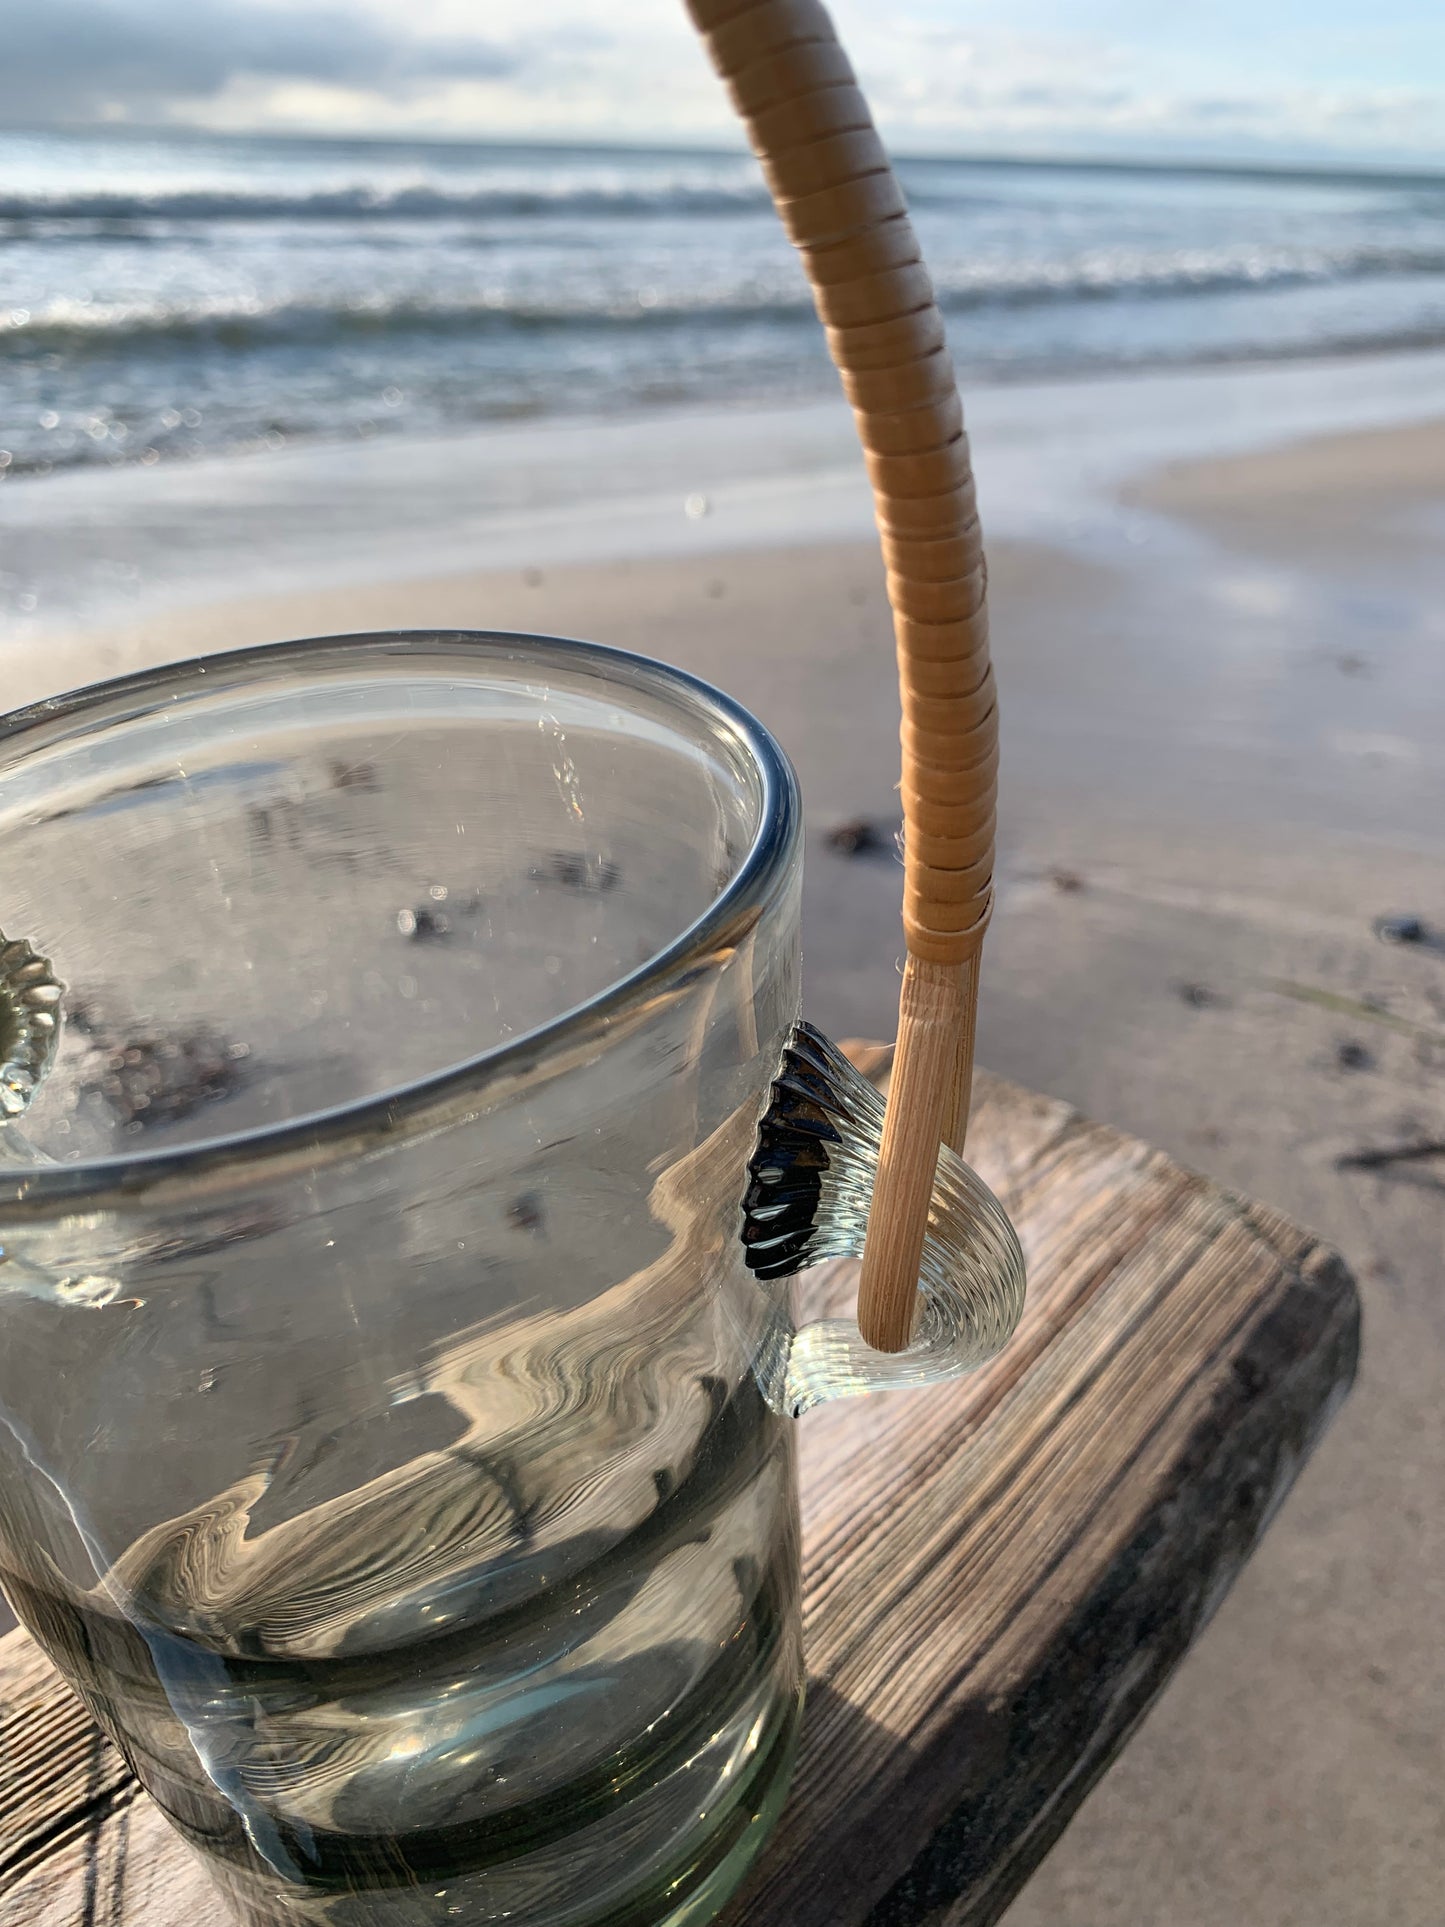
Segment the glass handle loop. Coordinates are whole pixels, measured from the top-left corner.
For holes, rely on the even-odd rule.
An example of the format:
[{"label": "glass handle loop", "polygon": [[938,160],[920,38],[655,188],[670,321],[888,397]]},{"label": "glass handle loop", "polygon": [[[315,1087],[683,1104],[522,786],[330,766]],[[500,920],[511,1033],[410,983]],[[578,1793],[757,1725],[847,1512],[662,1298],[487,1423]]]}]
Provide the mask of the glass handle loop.
[{"label": "glass handle loop", "polygon": [[63,991],[48,962],[25,939],[9,938],[0,930],[0,1124],[8,1123],[25,1112],[53,1062],[59,1036]]},{"label": "glass handle loop", "polygon": [[[866,1391],[921,1386],[948,1380],[978,1366],[1001,1350],[1018,1323],[1025,1297],[1025,1263],[1015,1230],[992,1192],[962,1158],[940,1146],[919,1279],[919,1299],[912,1340],[905,1351],[885,1354],[868,1347],[852,1319],[824,1318],[794,1329],[783,1305],[758,1358],[758,1372],[771,1403],[795,1416],[826,1400]],[[764,1285],[828,1260],[861,1256],[882,1135],[885,1101],[819,1030],[801,1021],[791,1035],[760,1126],[744,1201],[742,1237],[746,1263]]]}]

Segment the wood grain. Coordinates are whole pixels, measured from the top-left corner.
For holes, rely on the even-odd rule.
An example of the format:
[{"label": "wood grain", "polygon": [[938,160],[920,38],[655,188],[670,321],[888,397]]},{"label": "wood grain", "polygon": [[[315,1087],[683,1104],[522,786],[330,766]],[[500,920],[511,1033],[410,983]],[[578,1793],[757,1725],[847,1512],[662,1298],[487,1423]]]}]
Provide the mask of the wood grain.
[{"label": "wood grain", "polygon": [[[794,1792],[772,1844],[724,1927],[983,1927],[997,1920],[1122,1745],[1237,1575],[1351,1382],[1359,1336],[1354,1285],[1340,1260],[1273,1213],[1225,1194],[1136,1142],[980,1073],[970,1154],[1015,1217],[1030,1265],[1030,1301],[1015,1341],[986,1369],[952,1386],[825,1407],[801,1422],[810,1706]],[[194,1927],[220,1911],[205,1878],[23,1633],[0,1640],[0,1927]],[[855,1288],[856,1266],[806,1274],[809,1313],[846,1302]],[[870,1076],[887,1073],[885,1048],[852,1048]]]}]

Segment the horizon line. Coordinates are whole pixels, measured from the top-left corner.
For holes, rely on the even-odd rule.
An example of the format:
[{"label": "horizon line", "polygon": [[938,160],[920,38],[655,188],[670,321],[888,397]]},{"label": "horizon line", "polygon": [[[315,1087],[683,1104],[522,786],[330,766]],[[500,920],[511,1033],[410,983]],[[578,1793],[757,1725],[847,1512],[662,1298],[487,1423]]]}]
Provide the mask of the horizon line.
[{"label": "horizon line", "polygon": [[[347,145],[380,148],[411,146],[434,148],[548,149],[559,152],[597,151],[737,158],[750,152],[742,141],[641,140],[602,134],[586,136],[396,132],[370,132],[314,128],[217,129],[191,123],[55,122],[6,127],[5,134],[231,141],[293,141],[317,145]],[[1038,151],[1021,153],[985,149],[921,149],[889,142],[890,157],[901,164],[934,162],[1026,170],[1071,169],[1082,171],[1209,175],[1230,178],[1339,180],[1348,183],[1366,179],[1445,186],[1445,155],[1438,164],[1396,160],[1225,158],[1217,156]]]}]

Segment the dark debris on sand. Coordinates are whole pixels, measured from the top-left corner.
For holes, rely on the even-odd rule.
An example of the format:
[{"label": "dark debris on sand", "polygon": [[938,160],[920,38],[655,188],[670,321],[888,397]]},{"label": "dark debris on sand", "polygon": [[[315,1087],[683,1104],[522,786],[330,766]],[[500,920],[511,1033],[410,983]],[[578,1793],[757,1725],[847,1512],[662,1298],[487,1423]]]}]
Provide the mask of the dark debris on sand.
[{"label": "dark debris on sand", "polygon": [[127,1032],[82,999],[70,1002],[66,1023],[87,1042],[90,1060],[81,1069],[77,1084],[82,1095],[99,1099],[126,1129],[140,1130],[179,1121],[203,1105],[232,1096],[247,1079],[249,1047],[228,1041],[204,1025],[168,1033],[152,1028]]},{"label": "dark debris on sand", "polygon": [[1412,912],[1400,912],[1380,916],[1373,920],[1372,928],[1377,939],[1390,945],[1415,948],[1445,958],[1445,928],[1431,925],[1424,917]]},{"label": "dark debris on sand", "polygon": [[1196,982],[1184,982],[1176,985],[1176,992],[1182,1002],[1193,1009],[1207,1009],[1220,1007],[1223,1001],[1219,994],[1205,984]]},{"label": "dark debris on sand", "polygon": [[566,888],[588,892],[605,892],[615,888],[621,878],[620,868],[616,862],[602,855],[553,850],[545,862],[532,865],[529,874],[532,881],[556,884]]},{"label": "dark debris on sand", "polygon": [[519,1194],[508,1204],[507,1213],[509,1223],[517,1230],[533,1233],[541,1232],[544,1225],[544,1214],[540,1202],[534,1194]]},{"label": "dark debris on sand", "polygon": [[451,934],[451,921],[447,915],[430,904],[421,904],[412,908],[399,911],[396,918],[398,932],[415,942],[445,939]]},{"label": "dark debris on sand", "polygon": [[883,851],[891,847],[891,840],[878,825],[864,818],[846,820],[825,832],[828,848],[845,857],[858,857]]}]

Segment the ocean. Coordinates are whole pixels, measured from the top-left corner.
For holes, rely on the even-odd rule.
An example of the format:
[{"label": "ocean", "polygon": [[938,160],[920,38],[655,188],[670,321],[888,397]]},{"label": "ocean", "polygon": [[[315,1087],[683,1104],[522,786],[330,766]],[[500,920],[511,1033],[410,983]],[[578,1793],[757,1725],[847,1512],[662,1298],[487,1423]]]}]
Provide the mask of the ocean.
[{"label": "ocean", "polygon": [[[803,282],[750,159],[738,153],[123,134],[0,135],[0,470],[14,476],[441,429],[551,415],[611,415],[661,406],[798,400],[831,392],[832,376]],[[928,159],[899,161],[966,387],[1150,368],[1361,354],[1445,344],[1445,176],[1244,171]]]}]

